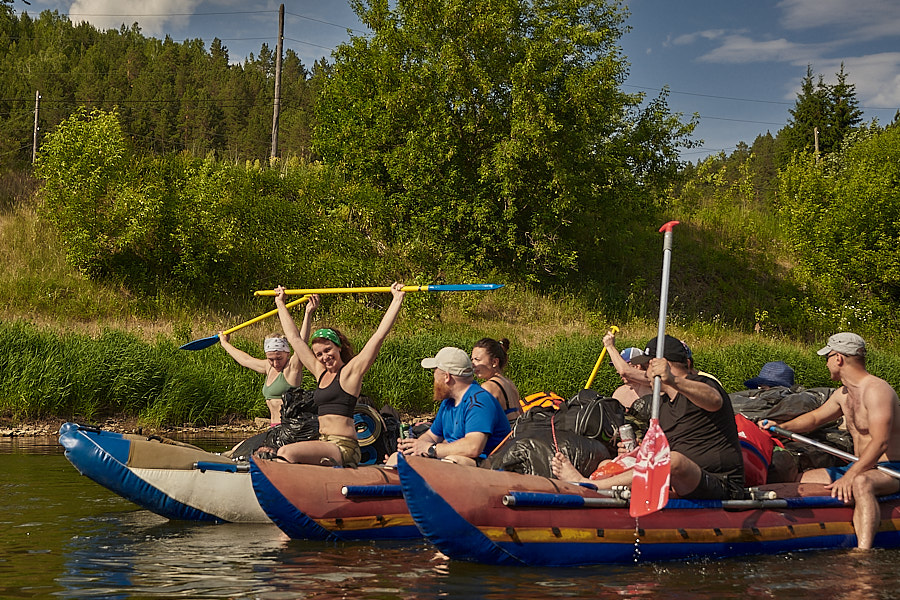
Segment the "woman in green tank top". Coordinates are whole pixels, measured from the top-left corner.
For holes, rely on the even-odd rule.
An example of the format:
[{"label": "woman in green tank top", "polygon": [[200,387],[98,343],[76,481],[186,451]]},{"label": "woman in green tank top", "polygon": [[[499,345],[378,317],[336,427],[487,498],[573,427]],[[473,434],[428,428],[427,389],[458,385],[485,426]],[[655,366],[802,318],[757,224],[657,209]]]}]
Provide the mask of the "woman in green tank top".
[{"label": "woman in green tank top", "polygon": [[[270,427],[279,424],[281,420],[282,394],[292,387],[299,387],[302,383],[303,365],[298,356],[291,353],[291,347],[285,335],[276,332],[267,336],[264,342],[265,359],[256,358],[233,346],[229,341],[230,335],[220,332],[219,337],[221,345],[232,358],[241,365],[266,376],[262,391],[270,413]],[[304,341],[308,339],[311,327],[311,318],[318,305],[318,297],[314,297],[307,303],[303,321],[300,330],[292,321],[288,324],[293,327],[294,331],[286,333],[299,335]]]}]

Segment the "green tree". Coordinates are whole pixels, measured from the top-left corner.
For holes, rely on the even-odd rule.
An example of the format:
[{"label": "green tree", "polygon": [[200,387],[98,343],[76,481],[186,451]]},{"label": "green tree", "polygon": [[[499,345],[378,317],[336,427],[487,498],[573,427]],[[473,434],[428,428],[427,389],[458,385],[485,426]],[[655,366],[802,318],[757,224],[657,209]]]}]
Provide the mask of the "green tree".
[{"label": "green tree", "polygon": [[640,206],[655,185],[672,175],[678,163],[676,151],[693,128],[669,113],[664,94],[641,108],[643,97],[619,90],[628,70],[617,42],[625,30],[625,16],[617,3],[582,0],[399,0],[353,0],[353,9],[373,34],[353,39],[335,50],[335,64],[318,97],[314,148],[326,162],[340,165],[351,177],[374,182],[385,194],[391,207],[360,207],[370,213],[389,212],[392,220],[382,223],[389,238],[409,240],[458,263],[510,271],[532,277],[563,272],[576,264],[579,249],[593,245],[601,216],[628,206]]},{"label": "green tree", "polygon": [[828,154],[839,149],[843,140],[862,121],[862,113],[859,108],[854,85],[849,82],[842,62],[840,70],[836,75],[837,81],[833,86],[826,85],[821,74],[814,84],[812,66],[808,65],[795,106],[789,110],[792,117],[785,128],[779,132],[779,165],[786,165],[794,152],[812,152],[815,148],[817,134],[819,154]]},{"label": "green tree", "polygon": [[900,237],[900,195],[896,183],[900,178],[900,167],[896,159],[900,151],[900,130],[872,128],[857,131],[846,139],[843,147],[817,165],[809,156],[798,156],[781,172],[779,198],[782,221],[791,225],[786,230],[799,260],[799,273],[815,296],[814,311],[828,319],[832,326],[870,328],[896,328],[895,308],[900,299],[900,255],[897,251],[897,241]]},{"label": "green tree", "polygon": [[790,160],[792,155],[797,152],[811,152],[815,151],[816,130],[822,131],[830,120],[829,99],[829,93],[820,74],[817,83],[814,79],[812,66],[808,64],[806,75],[803,79],[794,108],[788,109],[791,116],[786,126],[777,134],[781,142],[779,146],[779,165],[786,165]]},{"label": "green tree", "polygon": [[63,122],[44,142],[36,166],[36,175],[45,180],[46,216],[65,234],[68,262],[83,272],[92,275],[102,273],[106,266],[103,257],[107,257],[110,240],[115,234],[115,216],[114,197],[126,156],[126,147],[117,114],[82,109]]},{"label": "green tree", "polygon": [[862,122],[862,114],[856,96],[855,85],[847,82],[848,75],[844,71],[844,65],[842,61],[840,71],[836,74],[837,83],[830,87],[831,119],[828,127],[829,141],[829,148],[834,149],[839,148],[844,138]]}]

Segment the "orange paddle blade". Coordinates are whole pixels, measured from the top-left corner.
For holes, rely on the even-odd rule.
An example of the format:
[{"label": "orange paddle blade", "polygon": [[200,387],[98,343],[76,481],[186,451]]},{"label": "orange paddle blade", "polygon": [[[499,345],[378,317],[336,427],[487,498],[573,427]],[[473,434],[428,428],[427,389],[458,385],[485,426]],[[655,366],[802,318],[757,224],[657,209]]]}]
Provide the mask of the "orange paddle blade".
[{"label": "orange paddle blade", "polygon": [[637,461],[634,467],[631,491],[630,507],[629,512],[632,517],[638,517],[653,513],[663,508],[668,500],[670,481],[670,448],[664,433],[659,425],[658,419],[651,419],[649,427],[638,450]]}]

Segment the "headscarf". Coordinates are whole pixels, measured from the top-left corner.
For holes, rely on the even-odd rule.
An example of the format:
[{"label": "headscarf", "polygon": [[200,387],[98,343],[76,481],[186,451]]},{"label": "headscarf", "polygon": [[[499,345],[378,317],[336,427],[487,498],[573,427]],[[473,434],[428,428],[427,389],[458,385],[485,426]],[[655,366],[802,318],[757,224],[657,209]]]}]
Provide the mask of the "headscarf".
[{"label": "headscarf", "polygon": [[287,339],[283,337],[272,337],[264,339],[264,352],[285,352],[290,353],[291,349]]},{"label": "headscarf", "polygon": [[336,332],[332,329],[326,328],[315,330],[312,336],[312,339],[321,338],[326,339],[333,342],[339,349],[342,345],[339,337]]}]

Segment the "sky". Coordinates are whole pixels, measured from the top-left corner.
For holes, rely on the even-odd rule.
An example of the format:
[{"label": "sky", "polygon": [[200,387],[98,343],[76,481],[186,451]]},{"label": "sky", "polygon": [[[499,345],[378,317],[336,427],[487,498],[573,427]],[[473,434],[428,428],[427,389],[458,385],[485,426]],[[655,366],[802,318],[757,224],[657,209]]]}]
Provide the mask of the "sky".
[{"label": "sky", "polygon": [[[876,118],[881,125],[891,122],[900,105],[900,0],[758,0],[737,2],[733,0],[628,0],[625,4],[630,14],[626,23],[632,29],[619,40],[630,66],[624,92],[645,92],[650,99],[668,85],[670,111],[701,117],[693,138],[702,146],[684,151],[681,158],[695,162],[717,152],[731,153],[740,141],[751,144],[758,135],[777,132],[787,123],[808,65],[829,84],[834,84],[841,64],[856,93],[866,124]],[[14,9],[35,16],[43,10],[56,10],[77,22],[86,21],[101,29],[138,23],[144,35],[161,38],[168,35],[177,42],[200,37],[208,46],[216,36],[224,42],[232,62],[240,62],[267,42],[271,50],[276,48],[279,2],[262,0],[32,0],[13,0]],[[367,33],[345,0],[285,0],[285,48],[293,49],[308,67],[349,39],[348,29],[361,36]]]}]

